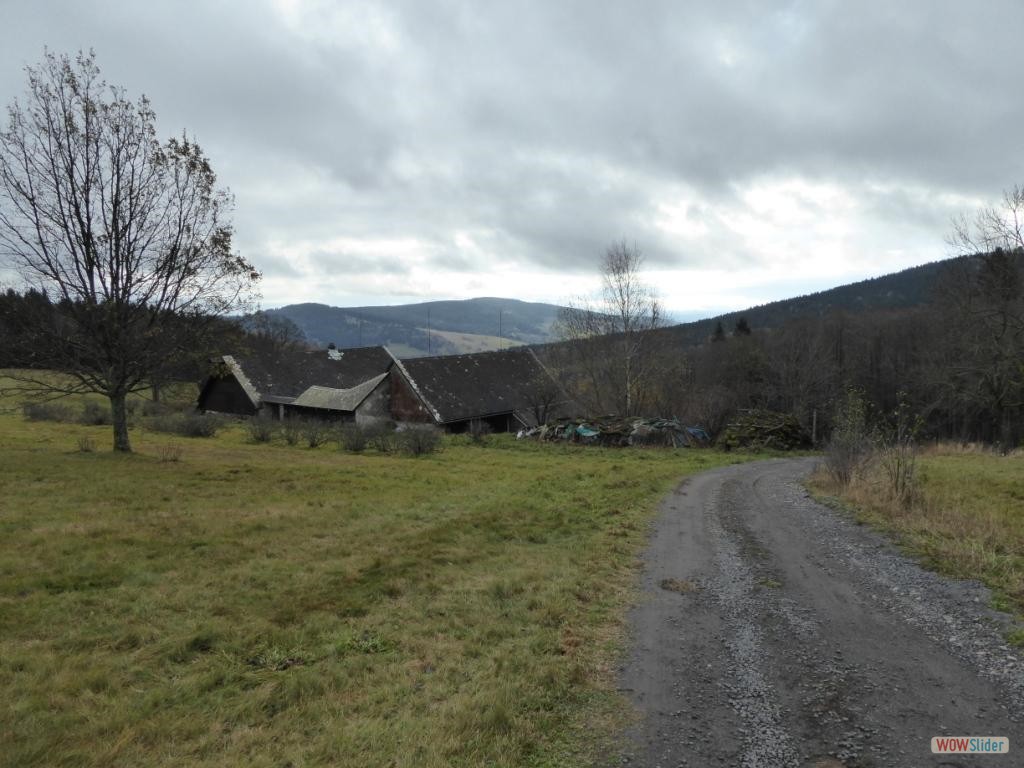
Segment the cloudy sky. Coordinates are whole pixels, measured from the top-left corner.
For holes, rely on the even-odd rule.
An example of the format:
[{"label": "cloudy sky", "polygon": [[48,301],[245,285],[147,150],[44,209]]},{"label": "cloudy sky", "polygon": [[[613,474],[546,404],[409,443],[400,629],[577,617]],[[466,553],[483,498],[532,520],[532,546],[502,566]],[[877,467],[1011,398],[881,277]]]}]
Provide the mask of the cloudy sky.
[{"label": "cloudy sky", "polygon": [[93,47],[106,79],[152,99],[164,135],[189,131],[207,151],[222,183],[235,192],[237,247],[264,272],[264,306],[315,300],[336,305],[377,304],[486,295],[559,302],[594,289],[599,255],[609,242],[625,239],[645,252],[649,279],[678,317],[706,315],[820,289],[946,257],[951,216],[997,200],[1003,190],[1024,180],[1019,62],[1024,6],[1019,0],[922,0],[683,2],[679,0],[491,2],[288,0],[182,1],[0,0],[5,33],[0,52],[0,102],[7,104],[24,92],[24,65],[39,62],[45,46],[58,53]]}]

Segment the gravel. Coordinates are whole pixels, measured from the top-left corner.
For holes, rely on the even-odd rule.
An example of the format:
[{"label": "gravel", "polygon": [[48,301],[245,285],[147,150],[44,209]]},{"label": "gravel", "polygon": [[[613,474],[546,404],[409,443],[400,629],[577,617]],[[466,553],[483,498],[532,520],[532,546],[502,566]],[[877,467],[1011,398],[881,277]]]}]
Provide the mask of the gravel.
[{"label": "gravel", "polygon": [[[644,598],[631,613],[635,644],[621,672],[621,686],[641,713],[615,762],[647,766],[729,765],[764,768],[799,766],[1016,766],[1014,745],[1024,751],[1024,659],[1002,640],[1008,619],[989,608],[989,593],[978,583],[952,581],[926,571],[902,556],[883,538],[811,499],[801,485],[814,460],[801,459],[741,465],[703,474],[677,489],[664,503],[645,556]],[[930,737],[944,735],[993,735],[1010,737],[1011,756],[931,755]],[[678,590],[661,585],[692,584],[694,589]]]}]

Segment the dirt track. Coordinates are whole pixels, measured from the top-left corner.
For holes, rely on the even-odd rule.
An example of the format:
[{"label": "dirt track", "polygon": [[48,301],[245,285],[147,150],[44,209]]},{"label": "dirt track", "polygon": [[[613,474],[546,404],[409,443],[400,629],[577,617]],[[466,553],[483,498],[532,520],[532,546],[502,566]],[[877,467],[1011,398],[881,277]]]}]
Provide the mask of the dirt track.
[{"label": "dirt track", "polygon": [[[665,500],[645,559],[644,598],[631,615],[635,644],[621,675],[621,684],[642,715],[616,762],[627,765],[672,767],[877,766],[1024,766],[1024,659],[1002,642],[1000,617],[987,608],[987,591],[975,584],[950,581],[924,571],[904,558],[881,538],[809,499],[800,483],[815,461],[801,458],[740,465],[706,473],[684,484]],[[1009,755],[931,755],[931,736],[1008,736]]]}]

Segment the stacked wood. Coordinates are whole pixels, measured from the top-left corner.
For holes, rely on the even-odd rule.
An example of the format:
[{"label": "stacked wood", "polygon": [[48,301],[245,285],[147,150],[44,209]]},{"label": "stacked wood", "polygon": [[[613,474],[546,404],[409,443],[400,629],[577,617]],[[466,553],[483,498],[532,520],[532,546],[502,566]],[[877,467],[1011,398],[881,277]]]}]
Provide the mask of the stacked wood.
[{"label": "stacked wood", "polygon": [[759,409],[747,409],[741,411],[727,426],[718,437],[716,445],[726,450],[738,449],[759,450],[796,450],[811,447],[811,439],[794,415]]}]

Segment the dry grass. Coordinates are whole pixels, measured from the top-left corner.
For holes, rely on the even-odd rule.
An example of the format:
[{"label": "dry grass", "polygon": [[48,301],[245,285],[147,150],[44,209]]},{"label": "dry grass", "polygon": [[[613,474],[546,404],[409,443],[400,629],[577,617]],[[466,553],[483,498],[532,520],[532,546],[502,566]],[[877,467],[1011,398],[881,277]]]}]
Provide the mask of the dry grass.
[{"label": "dry grass", "polygon": [[[361,454],[250,442],[240,425],[206,441],[133,430],[136,455],[112,455],[106,427],[27,421],[17,414],[0,415],[0,713],[0,766],[470,766],[567,766],[588,764],[628,711],[614,684],[614,665],[640,552],[655,503],[681,475],[742,458],[700,451],[622,451],[529,444],[496,437],[484,448],[449,438],[443,452],[415,459],[369,450]],[[104,448],[81,454],[75,442],[88,436]]]},{"label": "dry grass", "polygon": [[681,594],[686,594],[698,591],[699,587],[694,581],[671,578],[662,580],[659,585],[664,590],[677,592]]},{"label": "dry grass", "polygon": [[856,479],[846,488],[839,487],[823,472],[811,479],[817,492],[837,497],[855,509],[858,519],[895,535],[901,544],[930,568],[955,577],[981,580],[993,589],[996,608],[1024,615],[1024,456],[1019,451],[1005,457],[981,446],[945,444],[927,447],[921,454],[919,483],[911,503],[899,504],[888,491],[888,485],[876,469]]},{"label": "dry grass", "polygon": [[984,443],[966,442],[939,442],[937,443],[930,443],[922,447],[921,452],[922,456],[962,456],[966,455],[977,456],[1006,457],[1019,457],[1024,456],[1024,448],[1018,448],[1008,452],[1002,451]]}]

